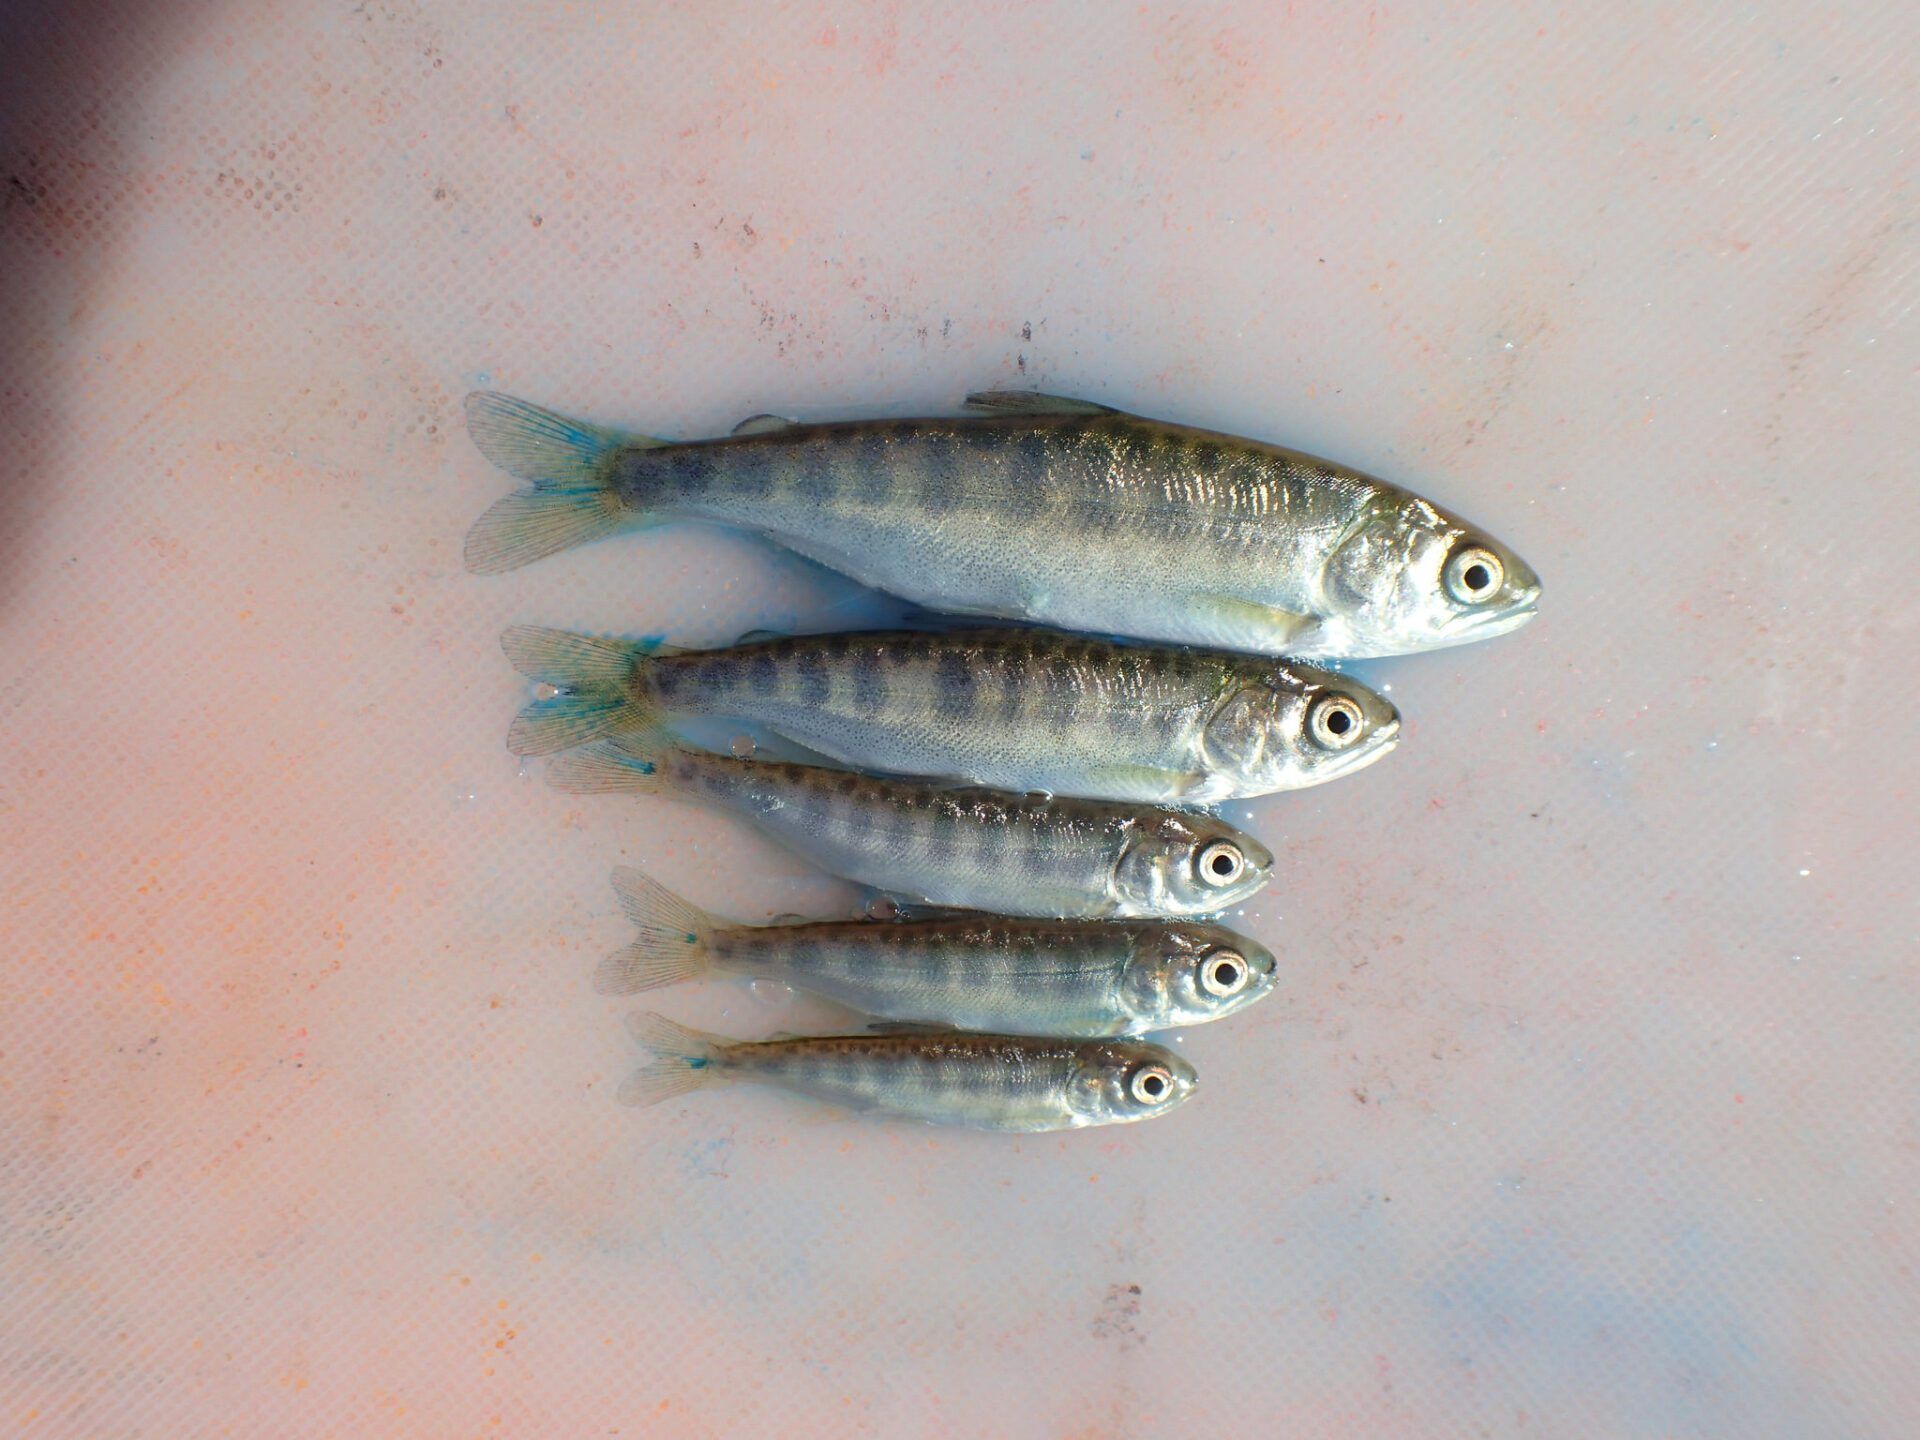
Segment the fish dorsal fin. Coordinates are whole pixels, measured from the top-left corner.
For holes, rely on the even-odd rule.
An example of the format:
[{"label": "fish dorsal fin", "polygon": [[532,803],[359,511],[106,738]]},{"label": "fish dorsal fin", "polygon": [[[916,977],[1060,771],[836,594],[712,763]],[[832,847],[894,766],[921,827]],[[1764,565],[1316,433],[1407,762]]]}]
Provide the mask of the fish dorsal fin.
[{"label": "fish dorsal fin", "polygon": [[893,1020],[879,1020],[870,1023],[866,1028],[869,1033],[881,1035],[921,1035],[958,1033],[955,1026],[924,1022]]},{"label": "fish dorsal fin", "polygon": [[964,403],[968,408],[1002,414],[1095,416],[1121,413],[1110,407],[1075,398],[1035,392],[995,390],[968,394]]},{"label": "fish dorsal fin", "polygon": [[735,426],[731,432],[732,436],[738,437],[774,433],[794,427],[798,422],[794,419],[768,413],[764,413],[748,417]]}]

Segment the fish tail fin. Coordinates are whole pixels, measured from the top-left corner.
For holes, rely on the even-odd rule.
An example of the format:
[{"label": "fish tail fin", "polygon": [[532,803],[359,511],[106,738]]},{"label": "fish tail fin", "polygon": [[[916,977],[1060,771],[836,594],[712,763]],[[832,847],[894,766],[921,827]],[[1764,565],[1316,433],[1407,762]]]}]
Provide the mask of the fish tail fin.
[{"label": "fish tail fin", "polygon": [[621,1084],[617,1097],[624,1106],[650,1106],[710,1084],[716,1079],[721,1057],[729,1042],[720,1037],[686,1027],[651,1012],[640,1012],[627,1016],[627,1029],[636,1041],[659,1057],[638,1069]]},{"label": "fish tail fin", "polygon": [[554,788],[574,794],[602,794],[606,793],[657,794],[671,789],[671,782],[660,773],[668,753],[675,747],[661,732],[649,730],[626,738],[619,744],[603,740],[563,754],[549,762],[546,772],[548,783]]},{"label": "fish tail fin", "polygon": [[472,526],[465,543],[467,569],[480,574],[500,573],[603,536],[637,520],[622,504],[614,485],[616,456],[622,448],[654,447],[666,442],[581,423],[523,400],[494,392],[476,391],[467,395],[466,410],[469,435],[488,461],[534,487],[498,501]]},{"label": "fish tail fin", "polygon": [[595,990],[606,995],[628,995],[694,978],[712,966],[708,945],[713,918],[637,869],[623,866],[612,871],[612,883],[622,905],[639,932],[635,940],[602,961],[595,975]]},{"label": "fish tail fin", "polygon": [[639,672],[652,656],[672,652],[654,642],[628,642],[523,625],[509,628],[502,636],[502,649],[519,672],[563,692],[525,707],[509,729],[508,749],[516,755],[545,755],[622,731],[643,728],[658,722],[654,706],[635,683]]}]

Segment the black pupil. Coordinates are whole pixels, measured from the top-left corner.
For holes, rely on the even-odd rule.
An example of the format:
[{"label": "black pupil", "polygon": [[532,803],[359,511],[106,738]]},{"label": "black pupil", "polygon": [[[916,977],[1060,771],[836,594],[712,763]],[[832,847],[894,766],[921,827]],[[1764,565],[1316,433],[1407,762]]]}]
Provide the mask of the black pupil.
[{"label": "black pupil", "polygon": [[1343,735],[1351,729],[1353,724],[1352,717],[1344,709],[1334,709],[1329,714],[1326,720],[1326,728],[1335,736]]},{"label": "black pupil", "polygon": [[1234,861],[1230,855],[1223,852],[1215,855],[1211,862],[1211,868],[1214,874],[1224,876],[1231,874],[1234,868]]},{"label": "black pupil", "polygon": [[1142,1091],[1150,1097],[1159,1097],[1164,1087],[1164,1083],[1158,1076],[1150,1075],[1142,1079]]},{"label": "black pupil", "polygon": [[1232,985],[1237,977],[1237,969],[1231,961],[1222,961],[1216,966],[1215,973],[1216,983],[1224,987]]},{"label": "black pupil", "polygon": [[1464,581],[1468,589],[1475,592],[1481,591],[1489,586],[1491,581],[1491,573],[1484,564],[1475,564],[1468,567],[1463,576]]}]

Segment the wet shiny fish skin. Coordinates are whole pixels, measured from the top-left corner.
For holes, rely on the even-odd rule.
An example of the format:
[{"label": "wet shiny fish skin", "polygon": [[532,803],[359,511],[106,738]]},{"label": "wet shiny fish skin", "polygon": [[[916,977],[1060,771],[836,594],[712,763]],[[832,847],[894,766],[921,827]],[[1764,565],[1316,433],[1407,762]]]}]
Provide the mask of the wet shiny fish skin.
[{"label": "wet shiny fish skin", "polygon": [[969,397],[973,417],[803,424],[758,417],[730,438],[674,444],[587,426],[513,398],[480,392],[468,398],[469,433],[488,458],[536,487],[497,503],[468,536],[469,568],[492,574],[624,528],[689,517],[743,527],[870,585],[943,611],[1036,621],[1059,628],[1300,658],[1380,656],[1466,643],[1517,628],[1534,615],[1540,581],[1513,552],[1476,527],[1403,489],[1339,465],[1265,443],[1139,417],[1063,397],[995,392]]},{"label": "wet shiny fish skin", "polygon": [[874,1016],[1003,1033],[1084,1038],[1133,1035],[1225,1018],[1270,993],[1276,982],[1275,958],[1262,945],[1225,927],[1201,921],[1062,921],[961,914],[924,920],[825,922],[748,926],[718,921],[635,869],[615,870],[613,886],[640,933],[634,942],[606,959],[596,975],[596,988],[606,994],[628,995],[720,971],[782,981]]},{"label": "wet shiny fish skin", "polygon": [[729,717],[761,725],[842,765],[1006,789],[1108,799],[1196,805],[1315,785],[1355,771],[1383,756],[1399,738],[1396,708],[1357,680],[1324,669],[1225,652],[1111,643],[1039,628],[853,633],[773,638],[711,651],[674,650],[523,626],[507,630],[502,645],[517,669],[568,693],[529,705],[509,732],[509,750],[534,755],[656,722],[661,715]]},{"label": "wet shiny fish skin", "polygon": [[810,766],[717,755],[682,747],[656,731],[605,741],[556,757],[548,766],[548,782],[575,793],[679,793],[737,814],[822,868],[897,896],[940,906],[1044,918],[1211,915],[1249,897],[1267,882],[1274,858],[1259,842],[1210,815],[1139,805],[1025,795],[874,777]]},{"label": "wet shiny fish skin", "polygon": [[1007,1132],[1044,1132],[1139,1121],[1163,1114],[1191,1098],[1199,1079],[1189,1064],[1166,1048],[1136,1039],[1077,1040],[939,1031],[782,1039],[762,1042],[735,1042],[684,1027],[654,1014],[629,1016],[629,1032],[661,1057],[629,1077],[618,1093],[623,1104],[647,1105],[718,1083],[747,1081],[774,1085],[845,1108],[878,1112],[934,1124]]}]

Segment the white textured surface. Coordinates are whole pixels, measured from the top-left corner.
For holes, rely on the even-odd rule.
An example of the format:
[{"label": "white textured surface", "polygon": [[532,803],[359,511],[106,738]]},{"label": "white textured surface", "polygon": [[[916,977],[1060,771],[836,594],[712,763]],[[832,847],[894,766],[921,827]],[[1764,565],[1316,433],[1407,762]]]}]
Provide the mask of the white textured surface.
[{"label": "white textured surface", "polygon": [[[0,1431],[33,1435],[1911,1436],[1919,1429],[1920,1029],[1913,894],[1916,23],[1907,6],[1146,7],[861,5],[548,7],[281,3],[12,6],[4,23],[0,610]],[[1017,1141],[848,1122],[745,1090],[633,1115],[610,1096],[633,1057],[590,968],[624,933],[604,872],[625,861],[730,914],[831,909],[836,888],[698,809],[568,799],[517,773],[500,740],[521,691],[495,646],[512,620],[658,632],[698,644],[816,614],[845,588],[737,537],[674,529],[481,582],[458,570],[463,528],[504,488],[459,434],[458,398],[475,383],[660,433],[710,434],[749,413],[900,414],[1023,381],[1317,450],[1414,485],[1508,538],[1546,578],[1543,618],[1490,646],[1366,667],[1410,716],[1401,751],[1353,780],[1253,808],[1285,874],[1243,919],[1292,969],[1281,997],[1185,1043],[1206,1088],[1173,1118],[1120,1131]],[[737,987],[665,996],[690,1021],[763,1032],[795,1017]]]}]

